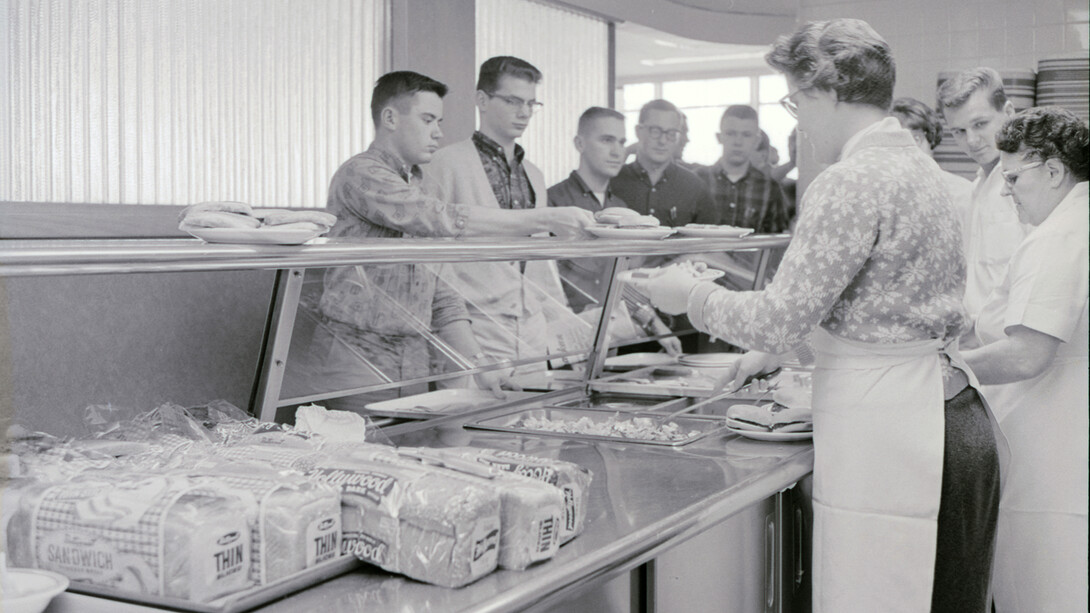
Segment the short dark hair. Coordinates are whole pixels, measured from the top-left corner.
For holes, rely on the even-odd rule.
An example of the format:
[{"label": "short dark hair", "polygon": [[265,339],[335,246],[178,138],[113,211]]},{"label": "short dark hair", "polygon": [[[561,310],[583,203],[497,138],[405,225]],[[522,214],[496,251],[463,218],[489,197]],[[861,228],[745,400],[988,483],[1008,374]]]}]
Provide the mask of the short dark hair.
[{"label": "short dark hair", "polygon": [[655,99],[644,104],[639,113],[638,120],[641,124],[647,120],[647,114],[651,111],[668,111],[676,113],[679,117],[679,122],[682,121],[682,112],[672,103],[663,99]]},{"label": "short dark hair", "polygon": [[758,118],[758,113],[752,106],[740,104],[736,104],[727,107],[721,118],[720,125],[728,117],[733,117],[746,120],[751,119],[757,122]]},{"label": "short dark hair", "polygon": [[423,91],[432,92],[442,98],[447,94],[448,90],[446,85],[434,79],[412,71],[395,71],[383,75],[379,78],[372,93],[371,108],[372,119],[376,127],[380,124],[382,110],[391,104],[397,104],[417,93]]},{"label": "short dark hair", "polygon": [[1090,132],[1086,123],[1069,110],[1059,107],[1035,107],[1019,112],[1009,119],[996,134],[996,142],[999,150],[1008,153],[1017,153],[1023,148],[1028,149],[1028,156],[1042,161],[1053,158],[1059,159],[1078,181],[1087,181],[1090,173]]},{"label": "short dark hair", "polygon": [[946,108],[958,108],[965,104],[970,96],[978,90],[989,92],[989,99],[994,109],[998,111],[1003,109],[1008,99],[1005,93],[1002,77],[996,70],[986,67],[979,67],[962,71],[941,83],[938,88],[937,95],[938,109],[941,114]]},{"label": "short dark hair", "polygon": [[897,119],[906,130],[919,130],[924,133],[932,149],[936,148],[942,142],[943,130],[942,123],[938,113],[921,101],[910,97],[897,98],[893,103],[889,114]]},{"label": "short dark hair", "polygon": [[613,109],[603,107],[593,106],[583,112],[578,121],[578,125],[577,134],[584,134],[588,131],[592,122],[601,118],[612,118],[624,121],[625,117],[623,114]]},{"label": "short dark hair", "polygon": [[497,56],[486,60],[480,67],[476,89],[490,94],[495,92],[498,87],[500,78],[505,75],[538,84],[542,79],[542,73],[536,67],[522,59],[511,56]]},{"label": "short dark hair", "polygon": [[780,37],[765,58],[769,65],[791,77],[802,88],[814,88],[836,92],[839,101],[874,106],[884,111],[888,110],[892,98],[895,80],[895,63],[888,43],[866,22],[858,19],[836,19],[825,21],[812,21],[803,25],[793,34]]}]

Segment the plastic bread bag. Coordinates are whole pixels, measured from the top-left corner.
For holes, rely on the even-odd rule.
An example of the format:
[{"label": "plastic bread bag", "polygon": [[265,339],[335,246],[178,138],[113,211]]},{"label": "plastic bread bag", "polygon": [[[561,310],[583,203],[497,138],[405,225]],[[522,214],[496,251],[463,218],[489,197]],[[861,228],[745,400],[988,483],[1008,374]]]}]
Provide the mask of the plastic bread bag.
[{"label": "plastic bread bag", "polygon": [[215,442],[218,438],[207,430],[182,407],[172,403],[166,403],[149,411],[137,413],[133,411],[111,405],[92,405],[84,409],[83,422],[89,437],[109,440],[154,443],[164,436],[170,435],[185,440]]},{"label": "plastic bread bag", "polygon": [[494,491],[417,467],[397,465],[382,462],[340,459],[316,466],[307,473],[308,478],[339,486],[342,494],[342,550],[379,567],[421,581],[447,587],[459,587],[474,581],[496,569],[500,528],[499,499]]},{"label": "plastic bread bag", "polygon": [[191,476],[213,479],[229,489],[248,492],[256,502],[250,522],[251,528],[251,576],[257,585],[265,585],[340,556],[341,527],[341,498],[339,489],[331,485],[312,481],[293,471],[276,471],[222,461],[217,464],[208,463],[200,472],[190,472]]},{"label": "plastic bread bag", "polygon": [[186,407],[186,413],[219,441],[230,444],[235,438],[249,434],[256,430],[261,424],[259,420],[232,404],[219,398],[204,405]]},{"label": "plastic bread bag", "polygon": [[57,572],[74,580],[132,593],[168,596],[203,602],[250,587],[250,534],[247,518],[251,513],[249,496],[238,496],[203,481],[170,476],[124,473],[86,474],[77,482],[35,484],[22,491],[7,528],[8,547],[15,565],[40,568]]},{"label": "plastic bread bag", "polygon": [[442,449],[420,448],[394,448],[376,445],[357,447],[354,457],[411,466],[418,466],[456,480],[463,480],[494,491],[499,497],[501,505],[498,567],[510,570],[522,570],[534,563],[551,558],[558,550],[560,544],[559,531],[563,521],[564,507],[564,494],[560,489],[552,485],[515,474],[492,469],[482,464],[442,453]]},{"label": "plastic bread bag", "polygon": [[566,543],[582,532],[585,525],[589,487],[593,476],[589,470],[575,463],[501,450],[470,447],[451,447],[430,450],[445,456],[451,456],[481,463],[502,471],[511,472],[556,486],[562,490],[564,495],[564,518],[560,533],[560,543]]},{"label": "plastic bread bag", "polygon": [[265,468],[289,469],[301,472],[305,472],[317,465],[329,461],[329,455],[317,450],[313,445],[298,443],[289,440],[285,442],[279,440],[275,442],[258,442],[226,446],[213,446],[210,451],[219,458],[258,465]]}]

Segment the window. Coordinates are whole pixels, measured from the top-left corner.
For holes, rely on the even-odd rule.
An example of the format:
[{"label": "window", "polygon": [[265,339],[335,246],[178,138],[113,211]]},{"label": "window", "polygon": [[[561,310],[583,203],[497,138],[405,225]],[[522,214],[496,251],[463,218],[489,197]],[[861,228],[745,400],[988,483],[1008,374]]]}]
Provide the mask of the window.
[{"label": "window", "polygon": [[386,68],[386,5],[384,0],[330,0],[318,3],[305,1],[223,0],[197,9],[192,3],[161,0],[130,2],[11,0],[3,3],[8,38],[0,50],[0,76],[9,89],[0,98],[0,200],[61,203],[186,204],[208,200],[237,200],[260,206],[325,206],[329,178],[344,160],[363,149],[373,136],[367,104],[375,78]]},{"label": "window", "polygon": [[716,135],[719,131],[719,122],[726,107],[733,104],[749,104],[758,110],[761,128],[768,132],[772,146],[778,149],[781,164],[788,159],[787,138],[797,122],[779,105],[779,100],[787,91],[786,81],[781,74],[760,74],[717,78],[626,83],[619,87],[617,93],[617,105],[625,113],[627,120],[628,138],[635,143],[635,128],[640,107],[651,99],[661,98],[671,101],[685,113],[688,121],[690,142],[684,153],[685,161],[707,165],[714,164],[722,154]]}]

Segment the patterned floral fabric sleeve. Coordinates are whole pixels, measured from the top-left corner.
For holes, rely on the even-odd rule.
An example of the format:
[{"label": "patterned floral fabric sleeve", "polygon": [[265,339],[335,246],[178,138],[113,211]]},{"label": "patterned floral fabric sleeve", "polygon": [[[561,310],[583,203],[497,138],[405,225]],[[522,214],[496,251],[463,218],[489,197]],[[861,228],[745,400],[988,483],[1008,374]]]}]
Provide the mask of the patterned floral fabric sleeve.
[{"label": "patterned floral fabric sleeve", "polygon": [[735,292],[707,284],[691,293],[689,304],[690,318],[694,325],[710,334],[751,350],[782,353],[805,341],[809,333],[826,318],[869,258],[878,236],[879,218],[877,208],[867,200],[867,191],[859,180],[829,169],[810,186],[796,233],[772,282],[765,290],[754,292]]},{"label": "patterned floral fabric sleeve", "polygon": [[447,203],[426,193],[421,187],[419,178],[408,182],[395,170],[377,160],[369,160],[365,158],[365,162],[346,170],[348,174],[330,188],[337,191],[332,196],[352,213],[375,225],[399,231],[407,235],[425,237],[459,237],[465,232],[467,220],[466,214],[461,208],[466,205]]}]

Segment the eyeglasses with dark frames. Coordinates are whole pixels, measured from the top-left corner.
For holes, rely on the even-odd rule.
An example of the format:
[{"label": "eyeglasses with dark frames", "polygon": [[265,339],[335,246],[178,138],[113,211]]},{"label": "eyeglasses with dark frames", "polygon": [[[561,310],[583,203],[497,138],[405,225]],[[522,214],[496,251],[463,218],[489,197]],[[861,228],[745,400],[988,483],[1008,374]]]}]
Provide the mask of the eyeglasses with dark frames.
[{"label": "eyeglasses with dark frames", "polygon": [[488,92],[484,92],[487,96],[500,100],[513,110],[520,110],[524,108],[531,114],[541,110],[544,105],[542,102],[535,100],[526,101],[516,96],[499,94]]},{"label": "eyeglasses with dark frames", "polygon": [[679,129],[663,129],[657,126],[650,126],[642,124],[637,124],[637,128],[641,128],[646,131],[651,140],[657,140],[665,137],[668,142],[675,143],[679,140],[682,133]]}]

